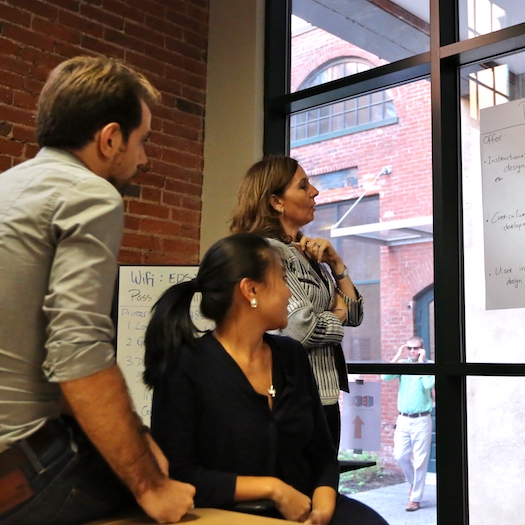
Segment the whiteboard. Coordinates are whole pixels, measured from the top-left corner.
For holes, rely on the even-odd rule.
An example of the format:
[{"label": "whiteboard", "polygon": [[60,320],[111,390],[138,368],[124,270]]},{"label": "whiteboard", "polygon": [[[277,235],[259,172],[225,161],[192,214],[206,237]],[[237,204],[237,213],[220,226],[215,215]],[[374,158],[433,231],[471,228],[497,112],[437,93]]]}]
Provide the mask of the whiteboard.
[{"label": "whiteboard", "polygon": [[525,99],[522,99],[480,110],[480,126],[483,208],[486,309],[523,308],[525,304]]},{"label": "whiteboard", "polygon": [[[152,307],[163,292],[173,285],[190,280],[196,276],[198,271],[198,266],[123,266],[119,266],[116,314],[116,339],[117,361],[122,371],[132,398],[136,410],[146,425],[150,426],[152,391],[146,388],[142,380],[142,374],[144,370],[144,341],[145,333],[150,317]],[[197,328],[204,330],[213,329],[213,322],[203,317],[200,312],[200,294],[196,293],[190,306],[190,314]]]}]

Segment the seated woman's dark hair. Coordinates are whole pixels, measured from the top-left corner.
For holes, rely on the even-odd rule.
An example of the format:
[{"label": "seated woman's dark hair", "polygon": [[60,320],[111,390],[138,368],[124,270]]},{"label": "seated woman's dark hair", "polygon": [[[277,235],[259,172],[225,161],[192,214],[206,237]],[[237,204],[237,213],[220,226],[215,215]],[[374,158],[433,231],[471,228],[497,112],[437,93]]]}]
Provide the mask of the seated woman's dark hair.
[{"label": "seated woman's dark hair", "polygon": [[203,316],[220,325],[232,305],[236,285],[245,277],[258,282],[264,282],[269,268],[278,253],[264,237],[250,233],[237,233],[224,238],[213,244],[204,256],[196,278],[190,281],[174,285],[164,292],[153,307],[153,313],[145,334],[145,370],[143,376],[144,382],[152,388],[170,364],[175,361],[179,349],[183,344],[194,345],[199,333],[190,316],[190,305],[195,293],[199,291],[202,295],[200,310]]}]

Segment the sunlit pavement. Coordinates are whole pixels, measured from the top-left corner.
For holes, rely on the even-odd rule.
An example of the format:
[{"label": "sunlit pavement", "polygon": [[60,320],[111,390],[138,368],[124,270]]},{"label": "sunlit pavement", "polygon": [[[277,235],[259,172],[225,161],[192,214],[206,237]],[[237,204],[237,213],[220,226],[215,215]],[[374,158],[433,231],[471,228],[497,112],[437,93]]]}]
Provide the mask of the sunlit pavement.
[{"label": "sunlit pavement", "polygon": [[436,525],[436,482],[434,473],[427,474],[424,496],[419,511],[408,512],[404,509],[408,501],[409,486],[407,482],[399,484],[372,490],[350,495],[349,496],[366,504],[373,508],[391,525]]}]

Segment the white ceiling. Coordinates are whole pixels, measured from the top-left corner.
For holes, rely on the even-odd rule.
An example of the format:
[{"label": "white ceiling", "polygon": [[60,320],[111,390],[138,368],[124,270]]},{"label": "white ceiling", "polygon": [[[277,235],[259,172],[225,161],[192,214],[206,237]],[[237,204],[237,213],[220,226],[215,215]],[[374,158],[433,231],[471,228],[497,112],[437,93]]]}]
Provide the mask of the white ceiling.
[{"label": "white ceiling", "polygon": [[430,22],[430,0],[392,0],[392,2],[396,4],[415,15],[419,18],[428,23]]},{"label": "white ceiling", "polygon": [[[300,0],[293,2],[293,14],[315,26],[356,45],[387,61],[391,62],[419,54],[429,50],[429,35],[391,13],[380,8],[367,0]],[[410,8],[416,10],[418,3],[428,4],[428,0],[395,0],[400,3],[413,4]]]}]

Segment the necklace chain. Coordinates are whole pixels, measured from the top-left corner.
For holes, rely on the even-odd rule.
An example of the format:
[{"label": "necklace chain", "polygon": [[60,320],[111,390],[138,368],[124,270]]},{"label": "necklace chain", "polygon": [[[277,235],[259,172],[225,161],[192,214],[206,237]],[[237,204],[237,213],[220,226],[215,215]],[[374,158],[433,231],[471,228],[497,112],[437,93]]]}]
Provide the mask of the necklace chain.
[{"label": "necklace chain", "polygon": [[[276,394],[276,390],[273,383],[272,369],[271,350],[270,352],[269,376],[270,378],[270,386],[267,390],[268,395],[274,398]],[[226,341],[223,341],[221,337],[214,330],[214,334],[216,338],[223,347],[232,357],[238,364],[242,369],[241,363],[234,357],[231,351],[227,350],[227,345]],[[252,366],[249,360],[245,360],[245,362],[252,371],[253,372]]]},{"label": "necklace chain", "polygon": [[270,356],[270,363],[269,368],[270,382],[270,386],[267,390],[268,394],[273,398],[275,398],[276,392],[273,382],[272,366],[271,353]]}]

